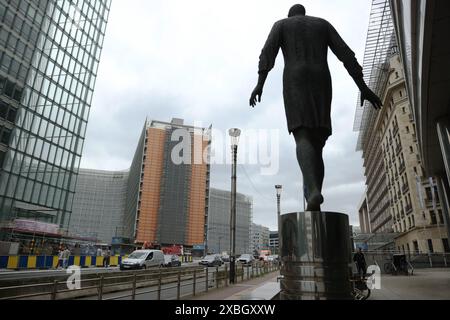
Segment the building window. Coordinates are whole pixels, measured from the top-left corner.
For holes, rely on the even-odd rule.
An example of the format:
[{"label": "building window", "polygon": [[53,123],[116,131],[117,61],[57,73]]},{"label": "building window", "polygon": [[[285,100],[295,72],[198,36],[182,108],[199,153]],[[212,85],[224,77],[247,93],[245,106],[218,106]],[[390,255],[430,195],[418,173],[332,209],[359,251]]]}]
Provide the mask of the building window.
[{"label": "building window", "polygon": [[0,129],[0,142],[5,144],[8,145],[10,138],[11,134],[11,130],[5,127],[1,128]]},{"label": "building window", "polygon": [[413,245],[415,253],[419,253],[419,250],[418,241],[413,241]]},{"label": "building window", "polygon": [[438,210],[439,222],[440,224],[444,224],[444,220],[443,216],[442,211],[441,209]]},{"label": "building window", "polygon": [[444,251],[446,253],[450,253],[450,247],[448,238],[443,238],[445,239],[442,239]]},{"label": "building window", "polygon": [[434,211],[430,211],[431,224],[434,225],[438,224],[437,223],[436,215]]},{"label": "building window", "polygon": [[2,169],[4,161],[6,154],[6,152],[2,151],[0,151],[0,169]]},{"label": "building window", "polygon": [[434,253],[433,244],[431,239],[429,239],[427,240],[428,244],[429,253]]}]

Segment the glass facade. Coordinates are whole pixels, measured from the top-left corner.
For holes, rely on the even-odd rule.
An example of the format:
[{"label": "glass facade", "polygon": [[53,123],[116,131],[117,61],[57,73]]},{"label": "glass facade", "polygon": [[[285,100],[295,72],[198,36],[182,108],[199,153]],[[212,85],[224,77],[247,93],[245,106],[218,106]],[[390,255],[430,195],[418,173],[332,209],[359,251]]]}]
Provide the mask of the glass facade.
[{"label": "glass facade", "polygon": [[20,217],[58,224],[63,229],[68,227],[80,160],[107,21],[111,0],[0,0],[0,142],[0,221],[4,223]]},{"label": "glass facade", "polygon": [[[208,230],[207,239],[208,252],[215,253],[230,252],[230,225],[231,203],[231,192],[217,189],[211,188],[209,194]],[[250,235],[251,231],[252,217],[253,212],[252,207],[253,202],[252,198],[243,194],[237,193],[236,198],[236,254],[238,255],[251,253]]]},{"label": "glass facade", "polygon": [[77,180],[76,191],[71,216],[69,228],[70,235],[79,237],[96,239],[105,243],[111,243],[114,237],[124,237],[124,231],[123,224],[127,192],[127,188],[129,171],[106,171],[100,170],[80,169]]}]

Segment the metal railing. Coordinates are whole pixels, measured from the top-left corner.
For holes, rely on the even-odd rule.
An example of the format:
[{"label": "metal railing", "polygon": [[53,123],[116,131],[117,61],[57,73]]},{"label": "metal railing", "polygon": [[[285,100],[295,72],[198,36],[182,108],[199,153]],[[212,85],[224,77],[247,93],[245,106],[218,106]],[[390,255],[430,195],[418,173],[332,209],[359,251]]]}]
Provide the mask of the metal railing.
[{"label": "metal railing", "polygon": [[450,253],[429,253],[405,252],[396,250],[392,250],[380,251],[377,250],[373,251],[366,251],[364,252],[367,264],[378,264],[383,271],[385,263],[392,263],[392,256],[395,254],[405,254],[407,263],[410,269],[414,271],[418,269],[433,268],[448,268],[449,266],[448,261],[450,261]]},{"label": "metal railing", "polygon": [[[55,280],[50,282],[0,287],[0,300],[28,299],[51,300],[84,299],[93,300],[118,300],[129,299],[134,300],[139,297],[143,297],[148,300],[179,300],[184,297],[195,296],[201,293],[206,293],[211,289],[218,289],[230,285],[228,264],[221,267],[181,267],[168,270],[164,268],[134,271],[123,271],[118,275],[110,276],[96,274],[94,278],[84,279],[79,280],[80,289],[68,289],[67,280]],[[236,276],[236,283],[250,280],[279,270],[279,265],[275,263],[256,263],[252,265],[237,265]]]}]

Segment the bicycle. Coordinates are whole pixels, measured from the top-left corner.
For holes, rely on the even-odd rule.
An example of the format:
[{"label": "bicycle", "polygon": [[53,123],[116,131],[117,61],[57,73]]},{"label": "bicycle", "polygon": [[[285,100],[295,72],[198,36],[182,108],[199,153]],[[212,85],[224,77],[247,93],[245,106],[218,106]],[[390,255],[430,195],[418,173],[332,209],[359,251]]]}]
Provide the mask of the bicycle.
[{"label": "bicycle", "polygon": [[352,294],[354,300],[365,300],[369,298],[371,293],[370,289],[367,285],[367,279],[365,276],[361,278],[360,274],[353,274],[353,277],[351,277],[350,281],[352,284],[352,289],[351,296]]}]

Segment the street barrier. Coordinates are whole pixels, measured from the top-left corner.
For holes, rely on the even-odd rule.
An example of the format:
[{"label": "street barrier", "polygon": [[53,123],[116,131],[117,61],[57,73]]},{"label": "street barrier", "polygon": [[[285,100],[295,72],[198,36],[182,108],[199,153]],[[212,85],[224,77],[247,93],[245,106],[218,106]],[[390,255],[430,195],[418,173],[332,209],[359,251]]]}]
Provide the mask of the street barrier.
[{"label": "street barrier", "polygon": [[[32,255],[21,255],[17,256],[0,256],[0,269],[26,270],[27,269],[48,269],[55,268],[58,264],[58,256]],[[103,267],[104,257],[100,256],[70,256],[68,260],[68,265],[73,265],[83,267]],[[122,260],[128,256],[110,256],[109,266],[119,266]],[[192,256],[187,255],[185,256],[179,256],[180,262],[192,262]]]}]

